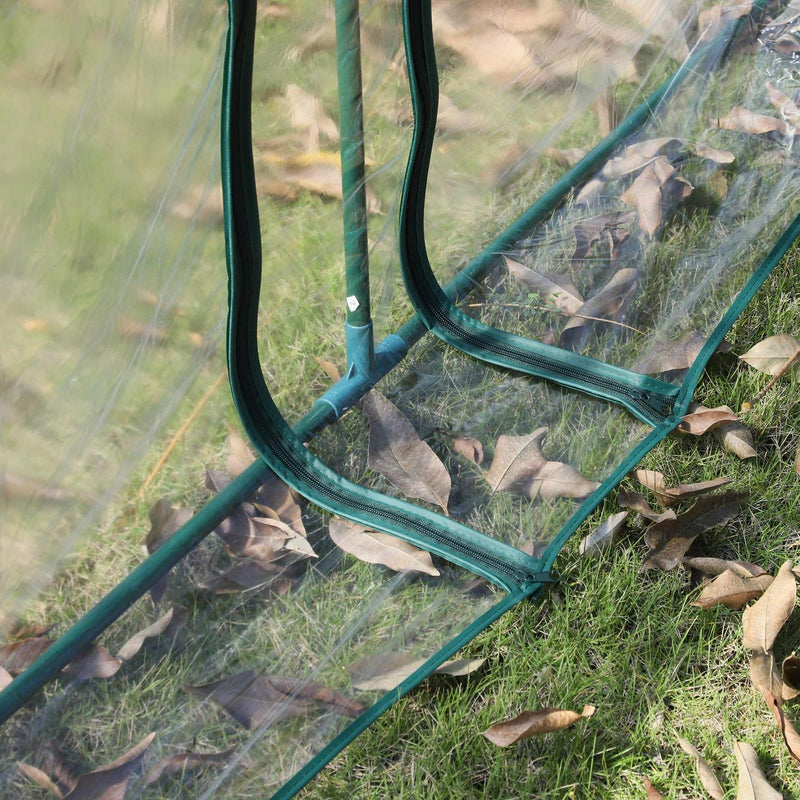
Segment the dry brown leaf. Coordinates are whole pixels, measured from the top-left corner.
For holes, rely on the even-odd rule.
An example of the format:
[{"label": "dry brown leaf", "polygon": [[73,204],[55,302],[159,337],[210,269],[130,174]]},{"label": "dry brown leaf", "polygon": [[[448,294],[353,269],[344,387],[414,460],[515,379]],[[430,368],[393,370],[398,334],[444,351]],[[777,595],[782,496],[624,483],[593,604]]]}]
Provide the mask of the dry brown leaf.
[{"label": "dry brown leaf", "polygon": [[290,84],[286,87],[285,95],[289,105],[289,115],[292,126],[296,129],[304,132],[306,139],[305,143],[307,151],[318,151],[321,136],[331,141],[338,141],[339,133],[336,123],[326,114],[319,99],[301,88],[295,84]]},{"label": "dry brown leaf", "polygon": [[335,544],[345,551],[368,563],[384,565],[395,571],[415,571],[437,577],[441,573],[433,566],[431,554],[397,537],[370,530],[355,522],[334,517],[330,520],[329,531],[330,535]]},{"label": "dry brown leaf", "polygon": [[658,791],[652,783],[647,777],[643,777],[643,782],[646,793],[646,800],[665,800],[664,795]]},{"label": "dry brown leaf", "polygon": [[22,762],[17,762],[17,766],[21,774],[28,779],[42,788],[52,792],[58,798],[63,798],[63,794],[61,790],[44,771],[32,765]]},{"label": "dry brown leaf", "polygon": [[[362,658],[347,667],[354,688],[361,691],[391,691],[426,663],[426,659],[417,659],[412,656],[396,652],[386,652]],[[463,659],[446,661],[435,670],[433,674],[453,676],[465,676],[475,671],[485,662],[485,658],[478,659]]]},{"label": "dry brown leaf", "polygon": [[227,457],[226,462],[226,470],[232,478],[235,478],[251,466],[255,460],[255,456],[246,441],[239,433],[232,429],[229,429],[226,444]]},{"label": "dry brown leaf", "polygon": [[738,610],[742,608],[751,600],[761,596],[773,580],[771,576],[767,575],[742,577],[730,569],[726,569],[712,581],[704,586],[702,592],[692,605],[705,609],[711,608],[717,605],[724,605],[732,610]]},{"label": "dry brown leaf", "polygon": [[694,408],[690,407],[690,413],[684,416],[677,428],[678,432],[699,436],[708,431],[716,428],[727,423],[741,423],[737,415],[728,406],[722,406],[711,409],[706,408],[694,403]]},{"label": "dry brown leaf", "polygon": [[761,693],[768,703],[771,697],[782,698],[783,688],[781,677],[777,670],[773,654],[759,651],[749,653],[749,677],[755,689]]},{"label": "dry brown leaf", "polygon": [[782,661],[781,675],[783,687],[782,698],[785,700],[792,700],[800,694],[800,658],[793,653]]},{"label": "dry brown leaf", "polygon": [[315,355],[315,360],[320,367],[330,379],[334,383],[338,382],[341,378],[338,368],[331,362],[316,356]]},{"label": "dry brown leaf", "polygon": [[792,136],[796,133],[796,129],[785,121],[778,118],[753,112],[741,106],[736,106],[724,117],[716,120],[717,127],[738,132],[757,135],[776,133],[782,136]]},{"label": "dry brown leaf", "polygon": [[180,606],[174,606],[152,624],[137,632],[124,643],[117,653],[117,658],[128,661],[135,656],[149,640],[159,638],[163,636],[172,644],[181,626],[186,622],[187,610]]},{"label": "dry brown leaf", "polygon": [[86,680],[94,678],[107,678],[112,676],[120,669],[122,662],[121,658],[113,657],[107,649],[100,645],[89,644],[62,670],[77,680]]},{"label": "dry brown leaf", "polygon": [[[573,269],[583,260],[587,257],[593,245],[600,241],[604,233],[610,233],[614,248],[628,237],[629,233],[620,227],[631,221],[633,215],[628,212],[611,212],[593,216],[582,220],[573,227],[576,239],[576,247],[569,261]],[[576,309],[563,309],[569,313],[575,313]]]},{"label": "dry brown leaf", "polygon": [[11,674],[2,666],[0,666],[0,690],[4,689],[7,686],[12,682],[13,678]]},{"label": "dry brown leaf", "polygon": [[527,267],[507,257],[504,257],[505,262],[510,276],[537,292],[545,302],[551,303],[562,312],[568,314],[574,314],[582,305],[583,301],[569,276],[565,274],[541,273]]},{"label": "dry brown leaf", "polygon": [[678,174],[676,170],[665,157],[659,156],[641,171],[628,189],[620,196],[620,200],[636,209],[640,227],[652,238],[661,224],[664,204],[670,199],[681,200],[688,196],[694,187]]},{"label": "dry brown leaf", "polygon": [[595,706],[585,705],[582,712],[552,708],[547,708],[537,711],[526,711],[511,720],[494,724],[483,732],[484,737],[497,746],[504,747],[530,737],[555,731],[569,727],[582,718],[592,716],[596,710]]},{"label": "dry brown leaf", "polygon": [[738,560],[729,560],[710,557],[687,557],[682,560],[685,565],[708,575],[717,576],[728,570],[742,578],[764,576],[768,574],[764,569],[754,563]]},{"label": "dry brown leaf", "polygon": [[277,519],[291,527],[296,533],[305,539],[306,533],[302,518],[303,514],[302,509],[289,486],[273,474],[257,490],[254,497],[254,504],[256,508],[263,516]]},{"label": "dry brown leaf", "polygon": [[796,128],[800,127],[800,107],[787,95],[778,89],[767,80],[766,86],[771,104],[779,111],[781,115],[788,123]]},{"label": "dry brown leaf", "polygon": [[790,561],[786,561],[781,567],[773,582],[758,601],[743,611],[743,645],[748,650],[766,652],[770,651],[778,634],[794,609],[796,598],[796,581],[792,570]]},{"label": "dry brown leaf", "polygon": [[699,778],[703,786],[713,800],[722,800],[724,795],[724,791],[715,773],[694,746],[684,738],[676,734],[680,746],[687,754],[695,759]]},{"label": "dry brown leaf", "polygon": [[468,460],[479,465],[484,461],[484,451],[481,442],[472,437],[454,437],[453,442],[453,450],[458,453]]},{"label": "dry brown leaf", "polygon": [[[617,498],[618,505],[623,508],[630,508],[634,510],[643,517],[654,522],[660,522],[666,519],[676,519],[676,512],[672,509],[668,509],[663,512],[655,512],[641,494],[623,488],[619,490]],[[649,472],[642,469],[641,472]]]},{"label": "dry brown leaf", "polygon": [[605,285],[582,305],[568,321],[562,331],[559,341],[559,345],[575,351],[583,346],[590,331],[599,319],[613,323],[620,320],[637,289],[640,275],[638,270],[631,268],[624,268],[617,271]]},{"label": "dry brown leaf", "polygon": [[[640,357],[634,365],[634,370],[647,374],[656,374],[688,369],[694,362],[708,340],[696,331],[688,334],[677,341],[655,341],[644,355]],[[715,352],[727,352],[731,349],[729,343],[723,341]]]},{"label": "dry brown leaf", "polygon": [[190,520],[193,515],[193,510],[186,508],[178,508],[171,505],[165,498],[161,498],[148,510],[151,526],[145,541],[148,552],[151,554],[166,541],[183,525]]},{"label": "dry brown leaf", "polygon": [[13,676],[17,675],[23,671],[53,644],[54,640],[46,637],[34,637],[5,645],[0,647],[0,666]]},{"label": "dry brown leaf", "polygon": [[184,687],[186,691],[202,698],[207,698],[219,705],[242,726],[248,730],[260,727],[267,719],[273,722],[302,715],[321,703],[334,712],[355,717],[365,708],[351,699],[314,681],[261,675],[250,670],[207,684]]},{"label": "dry brown leaf", "polygon": [[369,439],[368,466],[381,474],[408,497],[421,499],[439,506],[446,512],[451,488],[451,479],[445,467],[430,447],[420,439],[411,422],[387,399],[375,390],[371,390],[360,401],[359,406],[369,421]]},{"label": "dry brown leaf", "polygon": [[312,547],[304,536],[299,534],[291,527],[279,519],[264,517],[249,516],[239,511],[223,522],[215,531],[223,541],[229,554],[248,558],[266,569],[270,569],[270,565],[284,556],[291,556],[295,558],[316,558],[317,556]]},{"label": "dry brown leaf", "polygon": [[656,568],[669,571],[680,563],[686,551],[697,536],[704,532],[727,523],[736,516],[745,500],[745,496],[734,492],[728,492],[722,494],[702,497],[686,512],[677,516],[675,520],[667,520],[651,525],[645,533],[645,541],[650,549],[643,565],[645,569]]},{"label": "dry brown leaf", "polygon": [[783,800],[783,795],[769,785],[760,767],[758,757],[751,745],[737,742],[734,746],[734,751],[737,761],[739,773],[739,782],[736,800]]},{"label": "dry brown leaf", "polygon": [[169,777],[178,776],[182,777],[188,774],[211,768],[220,768],[225,766],[229,758],[236,751],[236,745],[224,751],[212,753],[180,752],[160,760],[147,771],[144,781],[145,785],[152,784]]},{"label": "dry brown leaf", "polygon": [[661,501],[667,505],[702,495],[731,483],[731,478],[719,478],[692,484],[681,484],[671,487],[665,486],[665,479],[662,473],[653,470],[635,469],[630,474],[643,485],[650,489]]},{"label": "dry brown leaf", "polygon": [[246,591],[256,590],[260,592],[283,595],[291,589],[292,583],[291,579],[285,577],[282,572],[267,569],[249,560],[244,560],[235,564],[224,573],[213,576],[199,584],[199,588],[218,594],[231,594]]},{"label": "dry brown leaf", "polygon": [[501,435],[498,439],[492,464],[484,476],[492,491],[509,491],[531,498],[553,499],[560,497],[585,498],[600,485],[588,480],[572,467],[564,463],[547,461],[541,451],[541,443],[549,430],[545,426],[526,436],[511,436]]},{"label": "dry brown leaf", "polygon": [[800,346],[800,341],[790,334],[779,334],[763,340],[755,345],[743,354],[739,358],[760,371],[773,376],[781,375],[786,369],[787,364],[797,357]]},{"label": "dry brown leaf", "polygon": [[800,735],[786,716],[781,704],[781,700],[771,695],[765,695],[765,699],[781,730],[782,736],[790,754],[796,761],[800,761]]},{"label": "dry brown leaf", "polygon": [[589,534],[581,540],[578,552],[582,555],[591,555],[599,553],[613,546],[620,531],[624,528],[628,513],[624,511],[611,515]]},{"label": "dry brown leaf", "polygon": [[91,772],[79,776],[73,789],[65,796],[63,800],[123,800],[130,775],[139,765],[156,734],[152,733],[114,761]]},{"label": "dry brown leaf", "polygon": [[588,151],[582,148],[568,148],[564,149],[552,148],[548,148],[543,151],[545,156],[553,159],[558,165],[568,167],[573,167],[587,155]]},{"label": "dry brown leaf", "polygon": [[166,344],[168,337],[167,330],[163,327],[138,320],[128,315],[123,314],[118,317],[116,321],[116,331],[122,336],[129,339],[141,340],[145,344],[153,343],[158,345],[162,345]]},{"label": "dry brown leaf", "polygon": [[739,421],[722,424],[714,428],[713,433],[725,450],[732,453],[742,460],[753,458],[757,457],[752,434],[744,423]]}]

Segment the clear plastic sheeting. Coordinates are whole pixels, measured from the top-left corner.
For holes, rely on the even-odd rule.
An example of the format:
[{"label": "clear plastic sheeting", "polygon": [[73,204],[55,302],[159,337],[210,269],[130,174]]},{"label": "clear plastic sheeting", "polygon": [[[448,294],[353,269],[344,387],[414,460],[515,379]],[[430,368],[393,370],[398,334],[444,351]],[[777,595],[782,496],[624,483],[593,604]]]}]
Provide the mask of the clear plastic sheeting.
[{"label": "clear plastic sheeting", "polygon": [[3,138],[0,203],[3,218],[0,334],[3,344],[0,359],[0,498],[0,629],[7,627],[51,576],[56,566],[104,523],[120,489],[143,462],[154,464],[153,441],[200,373],[211,383],[225,367],[204,368],[220,341],[224,316],[224,253],[220,235],[221,197],[218,187],[218,108],[225,15],[217,3],[162,0],[109,4],[87,0],[64,2],[6,2],[0,11]]},{"label": "clear plastic sheeting", "polygon": [[[798,50],[790,32],[799,10],[769,5],[759,24],[747,17],[734,29],[737,19],[752,10],[749,4],[708,8],[673,4],[595,3],[590,10],[565,2],[546,5],[506,2],[474,6],[460,17],[458,3],[434,7],[433,18],[440,82],[439,136],[433,152],[426,200],[425,231],[428,254],[442,284],[485,247],[660,85],[669,85],[668,97],[654,106],[644,127],[623,139],[594,173],[565,193],[558,207],[515,242],[496,251],[495,271],[462,306],[466,312],[488,324],[638,372],[680,382],[712,329],[798,212]],[[491,37],[508,41],[503,51],[479,47]],[[463,126],[451,127],[455,98]],[[473,19],[483,14],[488,22],[483,28]]]}]

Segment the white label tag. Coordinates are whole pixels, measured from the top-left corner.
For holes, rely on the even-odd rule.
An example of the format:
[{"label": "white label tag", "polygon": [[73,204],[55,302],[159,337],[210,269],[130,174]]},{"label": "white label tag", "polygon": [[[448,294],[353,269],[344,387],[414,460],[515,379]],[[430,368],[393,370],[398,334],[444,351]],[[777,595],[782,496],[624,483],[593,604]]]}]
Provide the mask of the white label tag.
[{"label": "white label tag", "polygon": [[346,299],[347,306],[350,312],[354,312],[359,308],[360,304],[356,296],[348,296]]}]

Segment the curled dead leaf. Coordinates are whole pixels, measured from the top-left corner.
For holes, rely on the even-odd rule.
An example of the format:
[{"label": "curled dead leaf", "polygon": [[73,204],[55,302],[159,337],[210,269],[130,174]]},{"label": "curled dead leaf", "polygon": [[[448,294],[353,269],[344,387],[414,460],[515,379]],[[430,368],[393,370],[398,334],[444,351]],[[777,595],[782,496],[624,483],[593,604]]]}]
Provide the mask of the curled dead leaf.
[{"label": "curled dead leaf", "polygon": [[118,658],[127,661],[134,657],[149,640],[158,639],[163,636],[170,642],[174,641],[178,631],[185,622],[187,614],[186,609],[180,606],[174,606],[152,624],[137,632],[124,643],[117,653]]},{"label": "curled dead leaf", "polygon": [[796,598],[796,581],[792,570],[790,561],[786,561],[781,567],[773,582],[756,603],[746,609],[743,614],[743,645],[747,650],[766,652],[770,651],[778,634],[794,609]]},{"label": "curled dead leaf", "polygon": [[13,676],[22,672],[53,644],[54,640],[46,637],[34,637],[4,645],[0,649],[0,667]]},{"label": "curled dead leaf", "polygon": [[796,133],[796,129],[784,120],[767,115],[757,113],[740,106],[736,106],[724,117],[716,120],[717,126],[724,129],[755,135],[774,133],[784,136],[792,136]]},{"label": "curled dead leaf", "polygon": [[513,719],[495,724],[483,732],[484,737],[499,747],[504,747],[526,738],[559,730],[569,727],[582,718],[592,716],[596,711],[596,706],[586,704],[580,713],[574,711],[554,708],[547,708],[537,711],[527,711],[523,712]]},{"label": "curled dead leaf", "polygon": [[484,459],[484,452],[483,447],[480,441],[472,437],[455,437],[453,440],[453,447],[454,451],[476,464],[480,465]]},{"label": "curled dead leaf", "polygon": [[[347,667],[354,688],[361,691],[391,691],[426,663],[426,659],[417,659],[412,656],[396,652],[386,652],[362,658]],[[485,662],[485,658],[463,659],[446,661],[433,672],[438,675],[461,676],[469,675],[476,670]]]},{"label": "curled dead leaf", "polygon": [[738,417],[729,407],[725,406],[709,409],[694,403],[690,408],[690,412],[682,418],[677,430],[682,433],[699,436],[708,431],[730,423],[741,423]]},{"label": "curled dead leaf", "polygon": [[29,780],[44,789],[49,791],[59,799],[63,798],[63,793],[56,783],[42,770],[32,765],[22,762],[17,762],[17,767],[21,774]]},{"label": "curled dead leaf", "polygon": [[644,497],[636,492],[630,491],[623,488],[618,491],[617,502],[620,507],[632,509],[645,518],[655,522],[660,522],[666,519],[676,519],[676,512],[672,509],[668,509],[663,512],[658,512],[654,511]]},{"label": "curled dead leaf", "polygon": [[160,760],[147,771],[144,780],[145,786],[174,776],[181,776],[211,768],[220,768],[226,765],[230,757],[236,750],[235,746],[223,751],[208,753],[184,752],[174,754]]},{"label": "curled dead leaf", "polygon": [[704,586],[702,592],[692,605],[705,609],[711,608],[717,605],[724,605],[732,610],[738,610],[744,607],[750,600],[760,597],[769,586],[772,581],[772,576],[767,575],[743,577],[730,569],[726,569],[712,581]]}]

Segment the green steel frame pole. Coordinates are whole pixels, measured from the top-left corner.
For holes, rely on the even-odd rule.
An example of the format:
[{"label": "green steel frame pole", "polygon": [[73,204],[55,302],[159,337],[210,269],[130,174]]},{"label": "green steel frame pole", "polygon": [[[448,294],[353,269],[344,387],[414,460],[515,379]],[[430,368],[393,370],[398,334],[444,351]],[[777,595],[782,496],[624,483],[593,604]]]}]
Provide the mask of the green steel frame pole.
[{"label": "green steel frame pole", "polygon": [[369,375],[373,367],[374,351],[370,306],[366,192],[359,8],[359,0],[336,0],[335,7],[342,185],[347,315],[347,354],[349,367],[361,375]]}]

